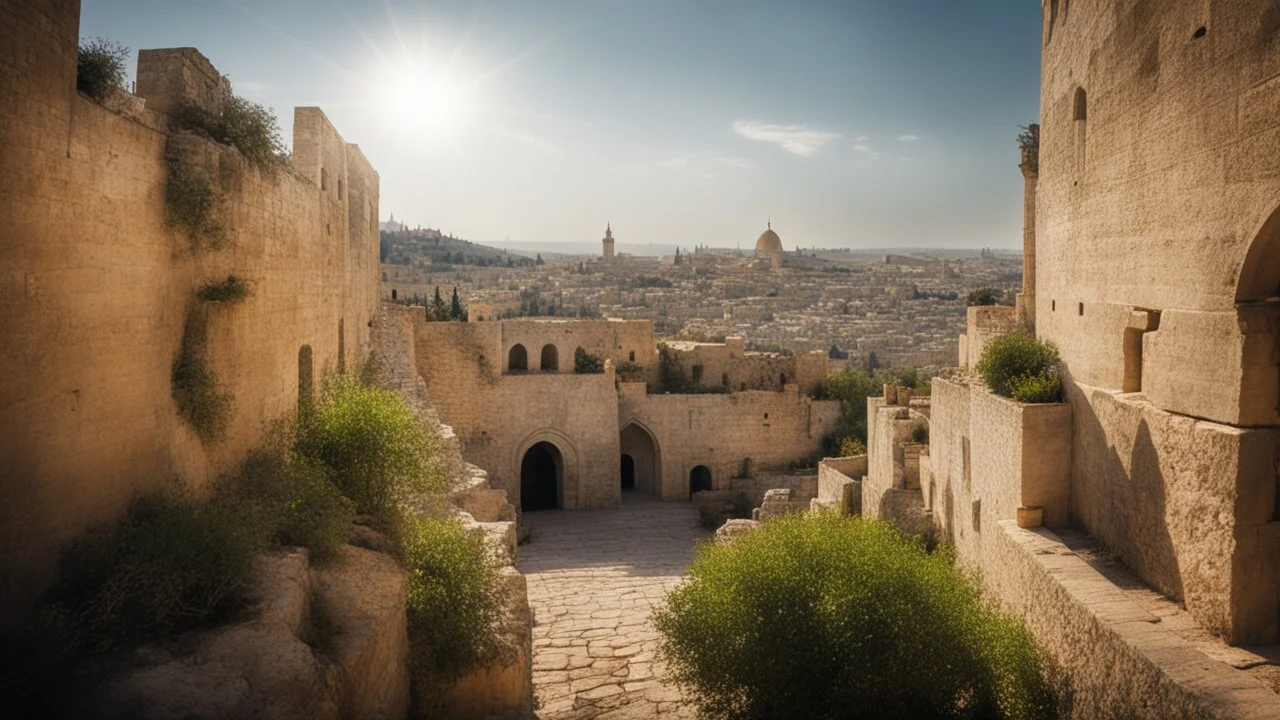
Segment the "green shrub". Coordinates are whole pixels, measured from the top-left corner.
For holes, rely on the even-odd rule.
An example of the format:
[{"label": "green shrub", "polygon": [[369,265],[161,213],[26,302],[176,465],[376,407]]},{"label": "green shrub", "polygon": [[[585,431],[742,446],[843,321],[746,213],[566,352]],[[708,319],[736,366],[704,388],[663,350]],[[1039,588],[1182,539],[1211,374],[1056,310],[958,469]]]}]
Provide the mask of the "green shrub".
[{"label": "green shrub", "polygon": [[839,443],[838,457],[850,457],[867,454],[866,445],[856,437],[846,437]]},{"label": "green shrub", "polygon": [[587,352],[581,348],[576,348],[574,357],[576,373],[588,374],[603,373],[603,362],[600,357]]},{"label": "green shrub", "polygon": [[272,112],[261,105],[233,96],[217,108],[211,109],[190,105],[179,108],[175,118],[179,127],[204,136],[216,142],[234,147],[254,166],[264,170],[271,171],[288,164],[289,157],[276,118]]},{"label": "green shrub", "polygon": [[330,482],[324,468],[300,458],[291,459],[281,446],[269,446],[250,454],[240,474],[230,481],[226,489],[245,509],[246,522],[257,521],[263,525],[265,534],[277,545],[306,547],[314,560],[323,561],[332,557],[338,548],[347,543],[354,512],[353,504]]},{"label": "green shrub", "polygon": [[206,346],[206,319],[200,311],[190,311],[186,318],[181,347],[171,369],[171,391],[180,415],[189,422],[204,442],[216,442],[223,438],[228,427],[232,401],[231,395],[220,391],[216,375],[208,362]]},{"label": "green shrub", "polygon": [[990,306],[1000,304],[1004,297],[1004,293],[998,289],[990,288],[982,288],[977,290],[970,292],[967,298],[967,305],[972,306]]},{"label": "green shrub", "polygon": [[202,301],[211,302],[236,303],[241,301],[249,295],[249,287],[244,280],[234,275],[229,275],[224,281],[205,284],[197,293],[197,297]]},{"label": "green shrub", "polygon": [[496,629],[504,608],[506,593],[498,567],[482,533],[470,532],[456,519],[436,519],[407,514],[401,527],[401,544],[404,564],[408,575],[408,622],[412,664],[416,675],[449,681],[478,664],[494,658],[501,652]]},{"label": "green shrub", "polygon": [[123,91],[125,87],[127,62],[130,54],[130,48],[99,37],[87,41],[83,41],[79,47],[77,59],[77,90],[100,102],[113,90]]},{"label": "green shrub", "polygon": [[336,375],[328,378],[318,401],[300,424],[295,445],[297,454],[326,468],[334,484],[355,503],[358,512],[372,515],[385,525],[393,525],[402,504],[418,495],[445,491],[447,483],[443,469],[437,463],[437,439],[427,424],[393,391],[362,384],[352,376]]},{"label": "green shrub", "polygon": [[197,175],[181,161],[172,155],[166,158],[169,172],[165,187],[166,217],[169,223],[185,230],[193,242],[203,238],[212,240],[215,247],[222,236],[224,230],[214,217],[220,204],[220,196],[211,183]]},{"label": "green shrub", "polygon": [[225,615],[237,607],[238,593],[250,576],[255,557],[268,548],[269,540],[263,526],[243,505],[226,499],[202,502],[184,495],[157,494],[136,499],[125,517],[116,524],[97,527],[67,546],[62,555],[60,579],[47,595],[50,605],[47,616],[53,616],[77,652],[102,652],[124,642],[161,636],[198,625],[211,618]]},{"label": "green shrub", "polygon": [[1021,376],[1013,378],[1009,383],[1012,398],[1020,402],[1029,403],[1052,403],[1063,402],[1063,387],[1059,372],[1054,369],[1042,374]]},{"label": "green shrub", "polygon": [[975,369],[993,393],[1006,397],[1013,397],[1013,381],[1018,380],[1030,396],[1052,387],[1059,357],[1057,348],[1051,343],[1040,341],[1028,332],[1015,332],[995,338],[985,348]]},{"label": "green shrub", "polygon": [[1055,715],[1054,698],[1045,677],[1046,662],[1022,625],[983,602],[977,581],[954,568],[950,552],[927,553],[919,541],[905,539],[888,523],[826,514],[810,518],[792,516],[772,521],[759,530],[725,545],[704,545],[681,583],[654,616],[673,679],[686,689],[706,718],[839,718],[854,715],[865,718],[1050,718]]}]

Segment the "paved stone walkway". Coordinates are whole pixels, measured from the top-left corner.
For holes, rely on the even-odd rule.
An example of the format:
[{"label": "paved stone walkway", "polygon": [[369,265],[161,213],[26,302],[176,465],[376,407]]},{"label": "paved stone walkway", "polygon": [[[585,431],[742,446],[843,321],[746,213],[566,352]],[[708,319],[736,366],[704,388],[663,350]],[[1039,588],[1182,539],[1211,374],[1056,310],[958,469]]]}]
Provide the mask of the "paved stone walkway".
[{"label": "paved stone walkway", "polygon": [[527,513],[523,519],[532,530],[531,542],[519,548],[518,568],[527,576],[530,603],[534,611],[533,646],[533,677],[538,719],[553,720],[588,718],[693,718],[693,708],[684,702],[679,691],[663,682],[663,667],[656,657],[658,635],[649,621],[651,610],[680,580],[685,566],[693,559],[695,539],[709,536],[699,525],[697,510],[690,504],[659,502],[646,495],[626,493],[621,508],[595,511],[547,511]]}]

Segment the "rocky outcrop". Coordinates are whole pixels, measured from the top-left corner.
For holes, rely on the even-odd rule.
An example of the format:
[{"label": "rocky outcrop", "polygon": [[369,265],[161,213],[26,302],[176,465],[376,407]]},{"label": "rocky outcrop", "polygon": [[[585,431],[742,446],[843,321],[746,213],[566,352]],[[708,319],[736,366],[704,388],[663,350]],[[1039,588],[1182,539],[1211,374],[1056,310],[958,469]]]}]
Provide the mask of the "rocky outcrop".
[{"label": "rocky outcrop", "polygon": [[85,702],[83,717],[158,719],[180,717],[194,719],[269,718],[273,720],[358,718],[370,720],[403,718],[410,704],[404,574],[389,556],[349,545],[340,550],[336,559],[322,569],[311,569],[304,549],[268,553],[257,560],[251,591],[252,605],[242,622],[178,637],[159,645],[146,645],[112,661],[111,678]]},{"label": "rocky outcrop", "polygon": [[729,542],[741,536],[757,531],[761,525],[760,521],[741,519],[732,519],[725,522],[715,533],[715,543],[724,543]]}]

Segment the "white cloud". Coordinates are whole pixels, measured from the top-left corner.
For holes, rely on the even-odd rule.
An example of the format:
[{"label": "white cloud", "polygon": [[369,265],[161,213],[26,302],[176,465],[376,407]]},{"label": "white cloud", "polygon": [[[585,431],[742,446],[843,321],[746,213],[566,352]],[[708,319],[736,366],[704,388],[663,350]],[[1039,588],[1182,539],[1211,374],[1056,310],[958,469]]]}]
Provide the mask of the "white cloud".
[{"label": "white cloud", "polygon": [[870,153],[873,149],[869,146],[864,144],[856,144],[852,146],[852,149],[858,152],[866,153]]},{"label": "white cloud", "polygon": [[898,136],[897,140],[906,142],[915,141],[922,139],[920,136],[912,134],[905,134]]},{"label": "white cloud", "polygon": [[775,144],[794,154],[806,157],[814,156],[825,144],[841,137],[840,133],[814,129],[804,125],[767,123],[756,120],[740,120],[733,123],[733,128],[736,133],[747,139]]}]

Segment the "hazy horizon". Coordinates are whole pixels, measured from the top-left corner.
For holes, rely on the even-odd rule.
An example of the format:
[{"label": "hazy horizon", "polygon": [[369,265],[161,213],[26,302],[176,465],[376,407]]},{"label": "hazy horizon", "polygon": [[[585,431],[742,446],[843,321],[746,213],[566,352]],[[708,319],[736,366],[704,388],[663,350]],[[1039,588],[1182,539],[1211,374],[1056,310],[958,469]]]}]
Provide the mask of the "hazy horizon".
[{"label": "hazy horizon", "polygon": [[963,4],[905,0],[811,0],[807,2],[563,0],[540,2],[368,2],[319,0],[303,10],[284,0],[234,1],[84,0],[81,36],[100,36],[139,48],[195,46],[231,79],[236,93],[276,109],[288,140],[293,106],[320,105],[347,141],[358,144],[381,176],[381,214],[485,243],[598,242],[608,221],[620,243],[749,247],[771,218],[786,247],[1020,247],[1022,186],[1015,140],[1019,125],[1037,121],[1040,7],[1015,0],[985,0]]}]

